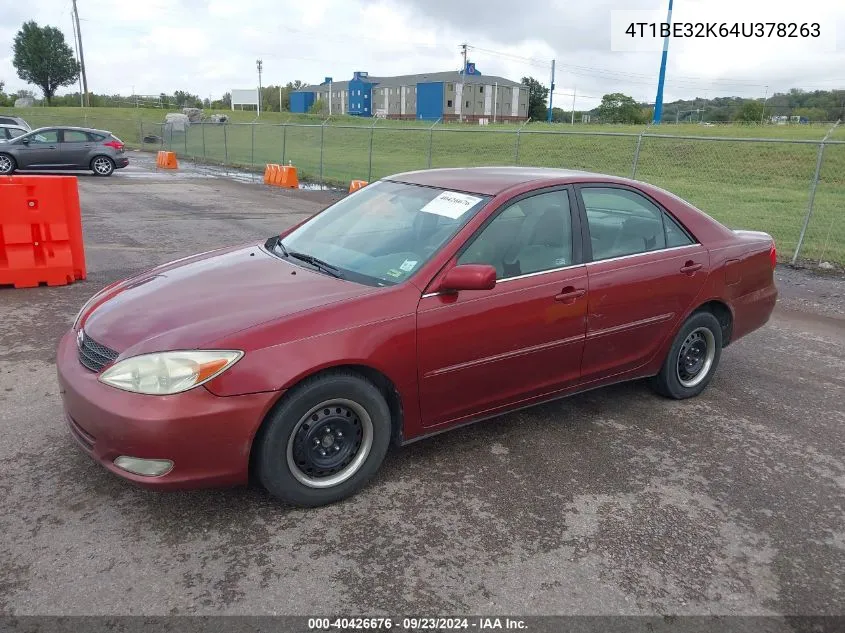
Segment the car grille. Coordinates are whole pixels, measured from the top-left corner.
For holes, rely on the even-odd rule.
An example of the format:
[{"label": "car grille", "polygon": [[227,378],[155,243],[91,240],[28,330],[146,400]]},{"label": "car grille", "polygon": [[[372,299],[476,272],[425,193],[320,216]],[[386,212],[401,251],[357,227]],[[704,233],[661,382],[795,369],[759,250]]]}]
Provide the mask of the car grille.
[{"label": "car grille", "polygon": [[105,346],[98,343],[91,338],[83,331],[78,342],[78,354],[80,363],[90,370],[97,372],[101,371],[105,365],[112,363],[118,357],[119,353]]}]

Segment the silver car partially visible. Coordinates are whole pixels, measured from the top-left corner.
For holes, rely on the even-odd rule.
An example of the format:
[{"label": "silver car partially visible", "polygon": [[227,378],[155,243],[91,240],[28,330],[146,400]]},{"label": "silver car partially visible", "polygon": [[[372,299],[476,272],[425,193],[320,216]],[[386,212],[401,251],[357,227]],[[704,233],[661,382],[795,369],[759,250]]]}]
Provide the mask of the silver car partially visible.
[{"label": "silver car partially visible", "polygon": [[23,135],[29,132],[29,130],[21,126],[8,124],[0,124],[0,143],[4,143],[8,141]]},{"label": "silver car partially visible", "polygon": [[91,170],[96,176],[110,176],[115,170],[128,166],[129,160],[125,153],[124,143],[109,131],[75,127],[45,127],[32,131],[0,144],[0,175],[8,175],[17,170]]}]

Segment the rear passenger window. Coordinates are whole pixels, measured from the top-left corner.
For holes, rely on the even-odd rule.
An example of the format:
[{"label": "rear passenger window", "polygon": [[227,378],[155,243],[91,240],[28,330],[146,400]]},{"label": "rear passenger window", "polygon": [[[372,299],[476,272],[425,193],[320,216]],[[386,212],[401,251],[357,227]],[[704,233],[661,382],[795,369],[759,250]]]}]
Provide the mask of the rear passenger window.
[{"label": "rear passenger window", "polygon": [[63,135],[63,142],[70,143],[82,143],[89,142],[89,136],[84,132],[76,130],[64,130]]},{"label": "rear passenger window", "polygon": [[663,214],[664,221],[664,225],[666,236],[666,243],[667,247],[678,247],[693,244],[693,240],[688,235],[673,218],[666,213]]},{"label": "rear passenger window", "polygon": [[666,248],[667,244],[662,211],[642,195],[625,189],[592,187],[584,187],[581,191],[587,217],[592,246],[593,260],[601,260],[657,250]]},{"label": "rear passenger window", "polygon": [[572,228],[568,191],[562,190],[540,194],[524,199],[505,208],[472,240],[458,259],[458,264],[489,264],[496,268],[497,280],[564,267],[572,264]]}]

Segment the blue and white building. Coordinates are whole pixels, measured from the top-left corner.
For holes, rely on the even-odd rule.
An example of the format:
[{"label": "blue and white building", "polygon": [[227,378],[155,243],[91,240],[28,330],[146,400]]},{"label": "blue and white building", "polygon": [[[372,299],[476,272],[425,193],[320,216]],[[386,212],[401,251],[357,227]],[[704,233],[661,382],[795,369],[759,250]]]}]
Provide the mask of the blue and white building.
[{"label": "blue and white building", "polygon": [[470,61],[463,70],[388,77],[374,77],[363,71],[355,72],[351,80],[335,82],[329,76],[319,85],[308,86],[290,94],[291,112],[306,113],[318,99],[331,106],[326,108],[333,114],[388,118],[478,122],[523,121],[528,118],[528,88],[519,83],[502,77],[482,75]]}]

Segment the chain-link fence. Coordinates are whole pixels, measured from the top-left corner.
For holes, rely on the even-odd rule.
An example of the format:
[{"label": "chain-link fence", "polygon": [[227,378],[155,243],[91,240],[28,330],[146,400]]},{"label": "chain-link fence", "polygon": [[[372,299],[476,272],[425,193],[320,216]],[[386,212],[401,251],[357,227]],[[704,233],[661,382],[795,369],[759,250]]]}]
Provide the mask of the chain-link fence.
[{"label": "chain-link fence", "polygon": [[[397,172],[438,167],[516,165],[578,169],[631,177],[663,187],[682,197],[730,227],[767,231],[775,238],[782,261],[832,262],[845,267],[845,134],[835,126],[815,141],[796,138],[793,130],[784,138],[668,135],[650,127],[638,133],[615,131],[587,131],[545,124],[472,126],[374,120],[358,123],[313,119],[284,123],[193,123],[185,127],[86,111],[75,120],[61,123],[108,129],[130,145],[147,150],[167,149],[198,163],[223,165],[259,175],[267,163],[294,164],[302,181],[344,187],[351,179],[375,180]],[[33,127],[51,124],[34,116],[28,116]],[[717,134],[730,132],[722,127]]]}]

